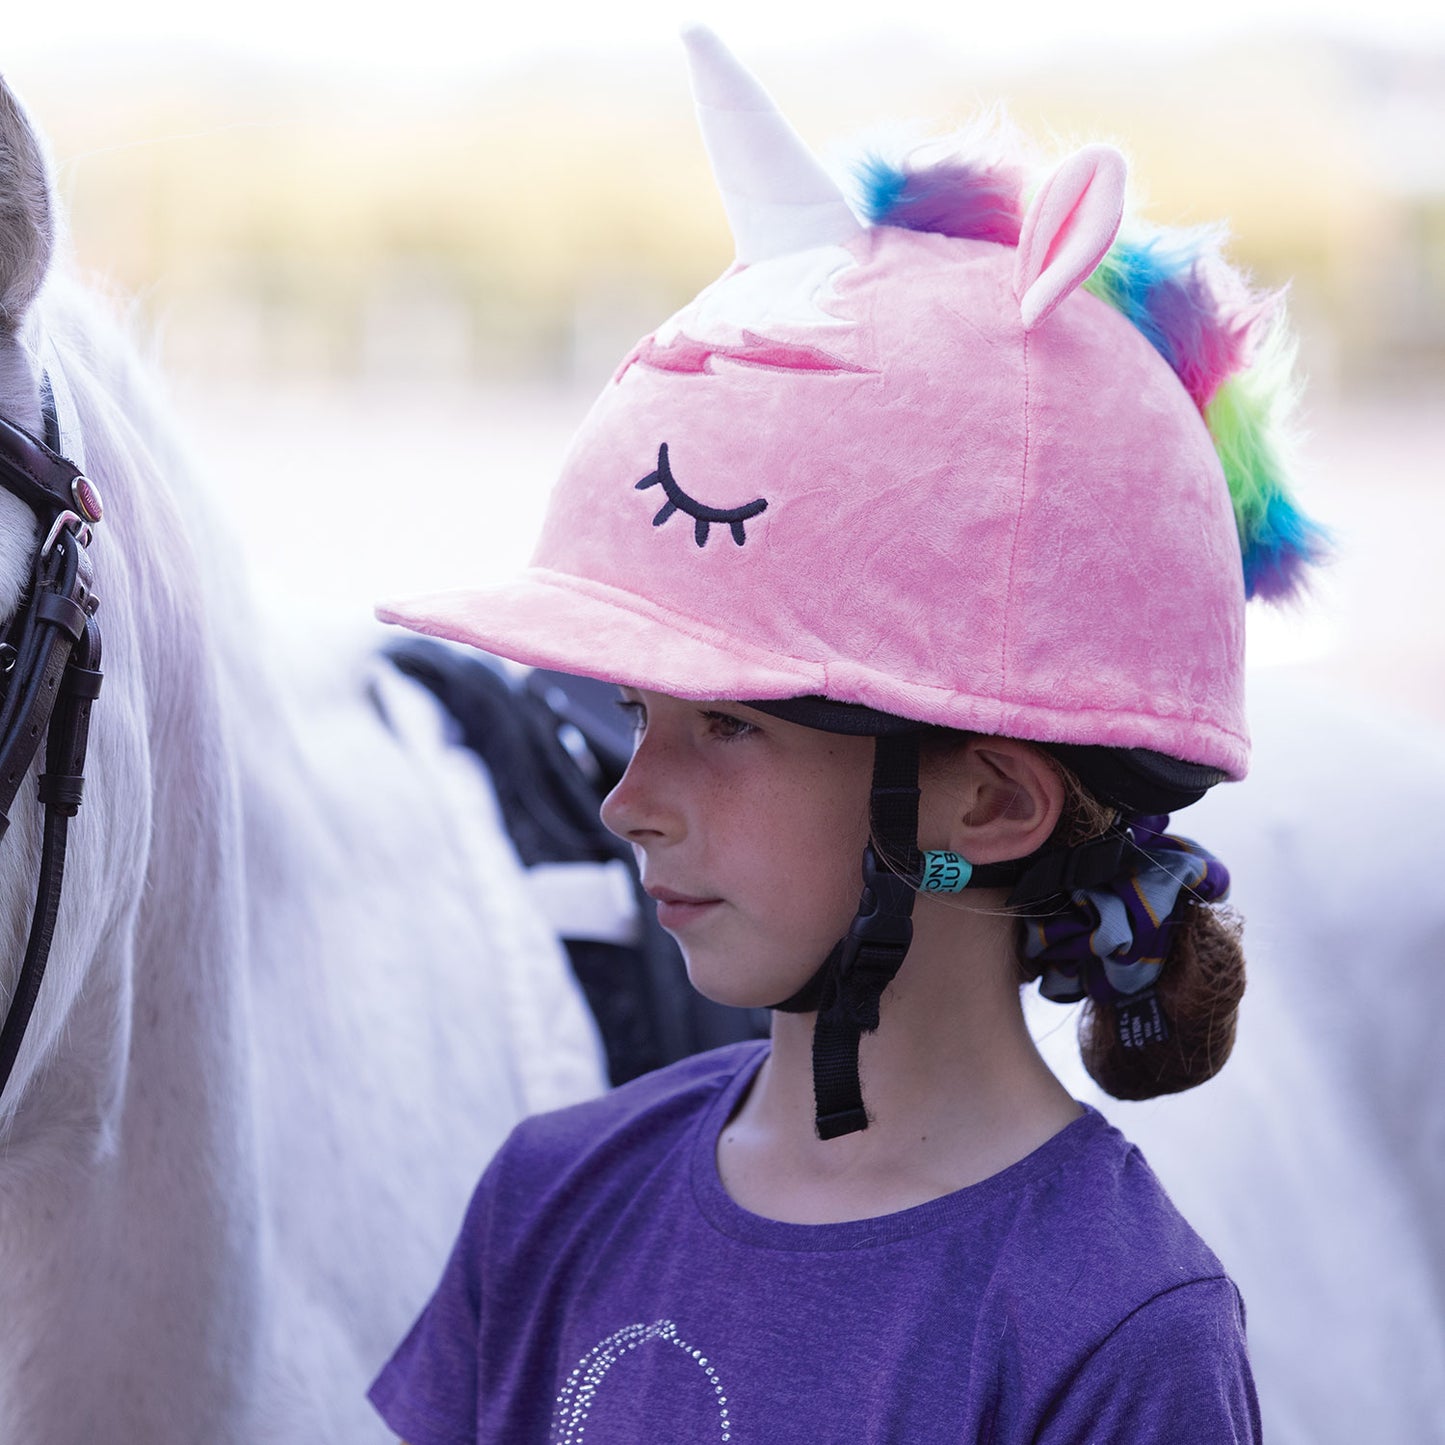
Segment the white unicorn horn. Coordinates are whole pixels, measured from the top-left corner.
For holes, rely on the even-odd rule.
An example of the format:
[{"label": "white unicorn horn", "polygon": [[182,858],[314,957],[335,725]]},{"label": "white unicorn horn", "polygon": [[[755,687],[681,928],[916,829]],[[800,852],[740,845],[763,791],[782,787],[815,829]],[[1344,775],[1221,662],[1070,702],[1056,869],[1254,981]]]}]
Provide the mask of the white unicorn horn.
[{"label": "white unicorn horn", "polygon": [[818,246],[844,243],[863,230],[840,190],[780,112],[773,100],[709,28],[697,24],[683,30],[701,131],[734,237],[738,261],[752,263]]}]

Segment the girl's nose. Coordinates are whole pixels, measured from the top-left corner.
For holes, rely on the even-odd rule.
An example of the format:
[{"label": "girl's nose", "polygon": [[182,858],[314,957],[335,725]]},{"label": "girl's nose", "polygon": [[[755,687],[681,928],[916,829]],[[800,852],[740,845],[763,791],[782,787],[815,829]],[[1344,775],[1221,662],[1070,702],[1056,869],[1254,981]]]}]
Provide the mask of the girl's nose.
[{"label": "girl's nose", "polygon": [[622,777],[604,800],[600,812],[602,823],[614,834],[628,842],[643,845],[651,841],[675,841],[681,834],[681,821],[677,808],[670,803],[657,746],[645,737],[640,743]]}]

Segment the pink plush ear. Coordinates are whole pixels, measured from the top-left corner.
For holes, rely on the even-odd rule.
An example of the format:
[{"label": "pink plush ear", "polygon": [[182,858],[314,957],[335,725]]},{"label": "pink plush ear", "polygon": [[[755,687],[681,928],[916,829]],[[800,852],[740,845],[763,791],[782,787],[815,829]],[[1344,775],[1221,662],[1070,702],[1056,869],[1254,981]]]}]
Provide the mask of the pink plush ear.
[{"label": "pink plush ear", "polygon": [[1122,155],[1109,145],[1088,145],[1066,160],[1048,177],[1030,205],[1022,224],[1013,284],[1025,328],[1031,330],[1048,317],[1057,305],[1090,275],[1114,242],[1123,214],[1126,168]]}]

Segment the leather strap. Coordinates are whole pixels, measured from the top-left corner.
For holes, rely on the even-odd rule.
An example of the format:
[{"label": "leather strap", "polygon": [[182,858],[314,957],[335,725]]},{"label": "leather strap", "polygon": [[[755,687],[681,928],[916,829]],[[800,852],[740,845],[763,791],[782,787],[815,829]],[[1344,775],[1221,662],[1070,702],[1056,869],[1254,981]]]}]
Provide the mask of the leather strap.
[{"label": "leather strap", "polygon": [[0,418],[0,464],[3,468],[3,484],[49,524],[57,512],[74,506],[72,486],[80,472],[41,441],[7,420]]},{"label": "leather strap", "polygon": [[[48,752],[38,792],[44,809],[42,850],[35,905],[25,953],[0,1036],[0,1094],[7,1084],[37,1000],[52,942],[62,890],[68,823],[81,803],[90,709],[101,685],[101,644],[84,517],[71,513],[72,503],[84,512],[95,494],[78,470],[58,454],[59,434],[47,377],[41,387],[47,445],[0,417],[0,483],[32,507],[43,529],[30,583],[1,639],[10,662],[0,710],[0,836],[8,825],[10,807],[44,737]],[[77,484],[88,491],[85,502],[77,493]],[[100,517],[97,504],[90,520]]]},{"label": "leather strap", "polygon": [[[61,682],[74,647],[86,633],[91,623],[77,597],[91,602],[89,554],[73,539],[58,544],[49,558],[42,561],[27,604],[23,604],[10,685],[0,711],[0,837],[8,826],[10,809],[19,786],[40,746],[61,693]],[[79,618],[79,633],[73,630]]]},{"label": "leather strap", "polygon": [[58,912],[63,876],[68,818],[65,814],[46,810],[39,880],[26,951],[3,1028],[0,1032],[0,1093],[8,1082],[35,1005],[43,978]]}]

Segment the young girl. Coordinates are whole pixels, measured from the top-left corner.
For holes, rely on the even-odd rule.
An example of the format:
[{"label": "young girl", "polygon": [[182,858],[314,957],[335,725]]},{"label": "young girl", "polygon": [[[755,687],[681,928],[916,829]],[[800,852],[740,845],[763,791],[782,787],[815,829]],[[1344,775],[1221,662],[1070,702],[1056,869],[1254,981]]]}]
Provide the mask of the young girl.
[{"label": "young girl", "polygon": [[512,585],[403,603],[382,614],[418,629],[619,684],[638,736],[634,761],[603,808],[607,825],[630,842],[695,985],[714,1000],[776,1009],[772,1038],[683,1061],[594,1103],[523,1123],[484,1175],[437,1293],[372,1390],[384,1419],[415,1445],[449,1442],[1180,1442],[1255,1441],[1259,1430],[1238,1292],[1124,1138],[1069,1097],[1040,1061],[1022,1022],[1019,982],[1036,977],[1050,998],[1086,1000],[1085,1057],[1112,1093],[1141,1098],[1201,1083],[1229,1054],[1243,968],[1233,934],[1212,908],[1228,886],[1223,866],[1159,817],[1246,767],[1241,690],[1245,593],[1286,594],[1319,538],[1284,495],[1271,434],[1278,337],[1266,311],[1195,235],[1121,236],[1123,161],[1104,146],[1079,151],[1026,197],[1021,172],[956,158],[868,173],[870,224],[862,225],[756,84],[706,31],[687,37],[704,132],[737,241],[738,264],[626,358],[576,438],[530,570]]}]

